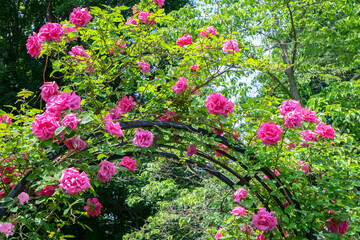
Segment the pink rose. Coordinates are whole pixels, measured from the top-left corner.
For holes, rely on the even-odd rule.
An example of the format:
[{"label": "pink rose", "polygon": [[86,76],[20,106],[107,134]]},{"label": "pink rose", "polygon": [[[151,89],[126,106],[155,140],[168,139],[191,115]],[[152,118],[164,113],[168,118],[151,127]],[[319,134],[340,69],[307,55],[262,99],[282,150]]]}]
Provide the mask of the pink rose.
[{"label": "pink rose", "polygon": [[8,184],[12,181],[12,177],[8,177],[4,175],[2,176],[2,180],[4,184]]},{"label": "pink rose", "polygon": [[232,54],[235,52],[239,52],[239,50],[237,40],[231,40],[229,41],[225,41],[225,43],[223,45],[223,50],[225,53]]},{"label": "pink rose", "polygon": [[[299,160],[299,164],[296,169],[297,169],[301,168],[306,176],[310,172],[308,164],[303,161]],[[302,165],[304,166],[301,166]]]},{"label": "pink rose", "polygon": [[59,181],[60,182],[59,187],[60,187],[65,190],[66,193],[71,193],[69,194],[77,195],[78,193],[90,188],[90,181],[85,172],[82,172],[80,175],[79,172],[74,168],[67,168],[67,169],[63,171]]},{"label": "pink rose", "polygon": [[109,133],[118,137],[122,137],[123,135],[123,130],[122,132],[121,127],[119,123],[120,122],[115,123],[111,121],[106,121],[106,128]]},{"label": "pink rose", "polygon": [[142,148],[149,147],[153,142],[154,135],[149,131],[141,129],[136,131],[134,139],[131,141],[135,144],[134,145],[142,147]]},{"label": "pink rose", "polygon": [[5,115],[5,116],[0,117],[0,123],[4,122],[8,124],[11,124],[12,123],[12,119],[9,117]]},{"label": "pink rose", "polygon": [[74,59],[78,62],[85,61],[86,59],[84,58],[89,58],[90,56],[83,47],[84,46],[80,46],[79,45],[72,47],[71,52],[70,50],[69,54],[74,56]]},{"label": "pink rose", "polygon": [[61,122],[61,124],[70,128],[74,131],[76,130],[77,126],[78,123],[81,122],[81,119],[76,117],[76,113],[71,113],[67,115],[64,118]]},{"label": "pink rose", "polygon": [[100,168],[97,174],[97,178],[105,183],[109,181],[115,173],[118,167],[114,166],[113,163],[112,163],[108,161],[104,161],[99,164]]},{"label": "pink rose", "polygon": [[264,123],[261,125],[257,132],[258,138],[262,140],[262,142],[266,145],[276,145],[279,140],[281,140],[281,137],[280,137],[283,131],[279,125],[275,125],[271,120],[270,122]]},{"label": "pink rose", "polygon": [[27,42],[26,47],[28,51],[28,52],[32,57],[37,58],[40,54],[43,49],[41,45],[42,41],[42,40],[39,36],[39,35],[34,32],[33,35],[34,36],[29,36]]},{"label": "pink rose", "polygon": [[176,112],[166,111],[164,116],[163,114],[159,119],[161,121],[170,121],[176,114]]},{"label": "pink rose", "polygon": [[293,148],[296,148],[296,143],[289,143],[287,147],[288,151],[289,150]]},{"label": "pink rose", "polygon": [[125,117],[121,114],[121,110],[119,106],[116,106],[116,107],[110,110],[109,111],[108,115],[102,118],[106,121],[110,121],[117,120],[121,117],[119,116]]},{"label": "pink rose", "polygon": [[47,102],[46,107],[48,111],[55,114],[59,116],[61,112],[62,111],[67,109],[70,108],[70,110],[80,109],[81,100],[79,96],[78,97],[74,91],[71,95],[71,93],[68,93],[64,92],[59,95],[57,95],[52,98],[51,98],[49,102]]},{"label": "pink rose", "polygon": [[285,121],[284,124],[285,127],[296,129],[298,127],[300,127],[303,119],[301,115],[301,113],[296,110],[289,112],[285,115],[284,120]]},{"label": "pink rose", "polygon": [[124,158],[123,156],[123,161],[117,164],[120,166],[121,166],[125,167],[127,170],[131,171],[135,171],[137,168],[136,164],[136,160],[131,158],[127,156],[125,156]]},{"label": "pink rose", "polygon": [[267,240],[269,239],[265,238],[263,234],[257,234],[257,238],[254,240]]},{"label": "pink rose", "polygon": [[283,205],[284,209],[285,208],[290,205],[288,201],[286,200],[284,204]]},{"label": "pink rose", "polygon": [[56,130],[60,125],[56,118],[56,115],[46,112],[41,115],[36,115],[35,120],[32,124],[32,128],[33,134],[34,134],[39,138],[43,140],[46,140],[51,138],[54,137],[55,132]]},{"label": "pink rose", "polygon": [[45,102],[49,101],[52,97],[60,94],[59,90],[58,92],[59,87],[56,83],[55,81],[51,82],[46,82],[38,89],[41,89],[42,90],[41,95]]},{"label": "pink rose", "polygon": [[[219,143],[215,145],[220,148],[218,149],[224,152],[229,153],[229,151],[224,149],[226,149],[226,146],[223,144]],[[221,154],[223,153],[221,153],[217,151],[215,151],[215,155],[219,156],[220,157],[224,156]]]},{"label": "pink rose", "polygon": [[[120,40],[116,40],[115,43],[115,47],[116,49],[120,48],[122,53],[123,52],[125,51],[121,48],[125,48],[127,46],[126,41],[125,43],[123,39],[118,39]],[[113,54],[114,54],[114,52],[111,48],[110,50],[110,53]]]},{"label": "pink rose", "polygon": [[[75,32],[77,32],[77,29],[73,27],[69,27],[63,26],[64,28],[65,33],[68,35],[68,33]],[[74,40],[77,40],[78,37],[76,35],[74,38],[66,37],[66,41],[69,43]]]},{"label": "pink rose", "polygon": [[240,226],[240,230],[244,231],[246,235],[251,235],[254,230],[253,229],[250,225],[244,224],[241,228]]},{"label": "pink rose", "polygon": [[47,185],[49,186],[45,186],[38,195],[39,196],[49,196],[51,197],[55,192],[55,191],[58,187],[58,185]]},{"label": "pink rose", "polygon": [[246,210],[242,207],[239,206],[237,207],[232,210],[232,214],[233,216],[237,216],[241,215],[245,216],[247,215]]},{"label": "pink rose", "polygon": [[257,227],[258,230],[266,232],[273,230],[278,223],[277,222],[277,218],[274,216],[271,215],[275,213],[273,212],[267,212],[265,208],[263,208],[258,211],[258,215],[254,214],[253,215],[252,220],[252,224]]},{"label": "pink rose", "polygon": [[208,96],[206,102],[205,107],[208,108],[208,111],[210,114],[223,115],[227,118],[228,117],[228,113],[233,113],[234,110],[233,109],[234,105],[233,104],[229,99],[225,98],[222,94],[218,93],[215,93]]},{"label": "pink rose", "polygon": [[218,240],[222,240],[220,238],[225,236],[225,233],[223,236],[222,231],[222,229],[218,229],[220,230],[215,234],[215,239]]},{"label": "pink rose", "polygon": [[141,12],[138,17],[139,20],[146,24],[151,24],[155,23],[155,20],[154,19],[150,20],[149,21],[149,16],[150,16],[154,13],[145,12]]},{"label": "pink rose", "polygon": [[303,130],[305,131],[301,131],[301,135],[303,139],[303,141],[307,142],[310,141],[317,141],[317,139],[318,135],[310,130]]},{"label": "pink rose", "polygon": [[187,156],[190,157],[198,152],[197,151],[197,150],[195,145],[193,144],[189,145],[189,146],[186,153]]},{"label": "pink rose", "polygon": [[190,35],[186,34],[185,33],[183,37],[179,37],[177,41],[177,45],[178,45],[182,47],[186,45],[188,45],[192,43],[192,37]]},{"label": "pink rose", "polygon": [[329,231],[332,233],[340,233],[342,237],[346,232],[347,232],[349,224],[346,220],[343,222],[339,221],[341,220],[334,219],[330,219],[332,220],[327,220],[329,221],[328,226]]},{"label": "pink rose", "polygon": [[236,132],[232,132],[232,134],[237,140],[239,138],[238,134]]},{"label": "pink rose", "polygon": [[153,0],[154,2],[155,3],[156,3],[158,7],[162,7],[164,5],[165,1],[166,0]]},{"label": "pink rose", "polygon": [[136,103],[131,96],[129,98],[125,96],[125,97],[122,98],[119,102],[118,106],[120,109],[121,113],[125,113],[131,111],[133,106],[136,106]]},{"label": "pink rose", "polygon": [[137,20],[136,20],[131,17],[130,17],[126,23],[125,22],[125,26],[132,26],[130,25],[134,26],[137,25]]},{"label": "pink rose", "polygon": [[141,68],[141,72],[144,74],[145,74],[150,71],[150,65],[146,62],[145,61],[143,62],[138,61],[138,63],[137,61],[139,67]]},{"label": "pink rose", "polygon": [[304,121],[307,121],[318,124],[320,123],[320,119],[319,121],[316,117],[316,112],[314,111],[312,111],[308,109],[304,108],[305,109],[301,109],[301,114],[302,116]]},{"label": "pink rose", "polygon": [[187,86],[187,79],[184,77],[180,77],[179,79],[172,88],[172,90],[178,94],[179,94],[183,93]]},{"label": "pink rose", "polygon": [[234,198],[234,202],[236,203],[240,203],[240,199],[246,199],[246,198],[248,191],[243,188],[238,189],[235,193],[234,193],[232,197]]},{"label": "pink rose", "polygon": [[81,137],[77,137],[73,136],[75,137],[70,138],[65,141],[65,145],[69,148],[67,149],[72,149],[76,151],[80,151],[85,148],[87,144],[85,144],[87,143],[80,138]]},{"label": "pink rose", "polygon": [[88,8],[82,8],[78,7],[77,9],[76,7],[70,15],[70,23],[75,25],[77,27],[82,27],[89,23],[92,18],[92,17],[89,13],[87,9]]},{"label": "pink rose", "polygon": [[316,126],[314,131],[318,134],[323,138],[333,139],[335,136],[335,131],[332,126],[331,126],[324,124],[320,124]]},{"label": "pink rose", "polygon": [[132,12],[134,16],[136,14],[141,12],[140,11],[138,8],[139,7],[137,4],[132,7]]},{"label": "pink rose", "polygon": [[39,29],[39,36],[40,38],[48,40],[48,41],[55,40],[58,42],[62,42],[61,41],[60,37],[62,37],[64,33],[64,30],[60,24],[56,23],[47,23]]},{"label": "pink rose", "polygon": [[[280,174],[280,173],[276,168],[274,172],[274,170],[270,170],[277,176],[281,175]],[[264,178],[268,180],[269,180],[269,177],[266,175],[264,175]]]},{"label": "pink rose", "polygon": [[302,109],[300,102],[295,100],[287,100],[283,102],[282,105],[280,105],[278,109],[280,110],[280,114],[285,116],[287,113],[296,110],[297,112],[301,111],[301,107]]},{"label": "pink rose", "polygon": [[196,72],[199,66],[197,65],[192,65],[190,68],[190,69],[192,72]]},{"label": "pink rose", "polygon": [[24,205],[24,203],[29,201],[29,195],[27,193],[23,192],[18,195],[18,199],[20,200],[20,205]]},{"label": "pink rose", "polygon": [[13,236],[14,227],[16,227],[11,223],[5,222],[1,222],[3,223],[0,223],[0,233],[4,234],[4,235],[6,234],[10,236]]},{"label": "pink rose", "polygon": [[209,26],[203,31],[201,31],[199,35],[203,37],[207,37],[211,35],[215,36],[217,35],[216,30],[213,26]]},{"label": "pink rose", "polygon": [[102,206],[99,202],[97,198],[91,198],[93,199],[88,198],[87,200],[87,204],[84,208],[87,212],[88,215],[93,217],[96,216],[100,215]]}]

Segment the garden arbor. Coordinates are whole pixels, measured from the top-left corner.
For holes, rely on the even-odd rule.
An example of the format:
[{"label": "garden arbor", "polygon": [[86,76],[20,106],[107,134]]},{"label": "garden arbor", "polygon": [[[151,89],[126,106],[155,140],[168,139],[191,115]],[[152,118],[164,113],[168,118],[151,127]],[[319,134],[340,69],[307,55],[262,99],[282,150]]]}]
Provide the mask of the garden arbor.
[{"label": "garden arbor", "polygon": [[[263,238],[314,239],[322,235],[334,239],[347,233],[349,222],[357,222],[356,176],[358,156],[357,149],[351,145],[348,136],[335,136],[335,130],[328,124],[328,116],[303,108],[298,100],[283,101],[270,96],[247,98],[245,89],[237,83],[234,68],[251,68],[255,61],[250,47],[245,46],[242,39],[236,39],[236,33],[229,32],[219,33],[213,26],[185,29],[177,28],[177,15],[165,15],[161,8],[163,1],[143,1],[133,8],[133,16],[125,20],[120,13],[127,7],[108,8],[74,9],[69,18],[61,23],[48,23],[30,36],[27,43],[28,52],[35,58],[45,56],[55,69],[51,75],[56,81],[45,81],[40,88],[44,109],[30,109],[26,99],[33,94],[25,91],[19,94],[22,103],[14,122],[2,117],[1,132],[3,139],[1,147],[4,163],[1,174],[8,197],[3,199],[3,208],[0,213],[8,221],[0,226],[0,232],[11,236],[16,228],[20,237],[35,238],[51,235],[62,238],[61,232],[54,232],[59,222],[54,213],[63,205],[67,206],[64,215],[86,215],[84,211],[72,212],[72,205],[84,203],[88,215],[101,215],[101,203],[94,197],[85,204],[84,193],[97,196],[92,186],[98,186],[110,180],[120,166],[132,171],[136,169],[136,161],[145,156],[159,156],[192,166],[195,173],[209,173],[223,182],[233,193],[234,203],[229,201],[229,206],[237,206],[228,220],[223,220],[217,237]],[[357,225],[351,224],[352,229],[348,236],[356,237]],[[245,224],[245,230],[240,230],[241,224]],[[63,87],[57,86],[60,78]],[[236,208],[241,213],[233,213]]]}]

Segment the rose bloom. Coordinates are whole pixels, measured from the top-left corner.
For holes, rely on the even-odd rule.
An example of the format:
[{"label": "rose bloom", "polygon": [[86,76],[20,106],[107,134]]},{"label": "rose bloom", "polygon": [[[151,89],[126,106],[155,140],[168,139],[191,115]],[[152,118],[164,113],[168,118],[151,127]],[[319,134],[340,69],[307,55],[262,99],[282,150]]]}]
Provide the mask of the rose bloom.
[{"label": "rose bloom", "polygon": [[179,79],[172,88],[172,90],[178,94],[179,94],[183,93],[187,86],[187,79],[184,77],[180,77]]},{"label": "rose bloom", "polygon": [[154,13],[150,12],[152,13],[146,12],[141,12],[138,17],[140,21],[141,21],[146,24],[151,24],[155,23],[155,20],[154,19],[150,20],[149,21],[149,16],[150,16]]},{"label": "rose bloom", "polygon": [[119,106],[116,106],[116,107],[108,111],[110,112],[104,117],[102,118],[106,121],[110,121],[117,120],[121,117],[119,116],[125,117],[121,114],[121,110]]},{"label": "rose bloom", "polygon": [[137,8],[139,7],[136,3],[132,8],[132,12],[134,16],[135,14],[140,13],[140,10]]},{"label": "rose bloom", "polygon": [[130,17],[126,23],[125,22],[125,26],[137,25],[137,20],[136,20],[131,17]]},{"label": "rose bloom", "polygon": [[43,140],[51,139],[54,135],[56,130],[60,125],[56,118],[56,115],[53,114],[48,112],[46,112],[41,115],[36,115],[35,120],[32,124],[32,128],[33,134],[34,134],[39,138]]},{"label": "rose bloom", "polygon": [[123,135],[123,130],[122,132],[121,127],[119,123],[120,122],[115,123],[111,121],[106,121],[106,128],[109,133],[118,137],[122,137]]},{"label": "rose bloom", "polygon": [[[276,168],[274,172],[274,170],[270,170],[277,176],[281,175],[280,174],[280,173]],[[269,180],[269,177],[266,175],[264,175],[264,178],[268,180]]]},{"label": "rose bloom", "polygon": [[61,124],[70,128],[74,131],[76,130],[77,126],[78,123],[82,121],[81,119],[76,117],[76,113],[71,113],[67,115],[66,115],[61,122]]},{"label": "rose bloom", "polygon": [[183,37],[179,37],[177,41],[177,45],[178,45],[182,47],[186,45],[188,45],[192,43],[192,37],[190,35],[186,34],[185,33]]},{"label": "rose bloom", "polygon": [[12,119],[9,117],[5,115],[5,116],[0,117],[0,123],[4,122],[8,124],[11,124],[12,123]]},{"label": "rose bloom", "polygon": [[286,115],[287,113],[295,110],[299,112],[301,109],[302,108],[300,102],[296,100],[287,100],[283,102],[282,105],[280,105],[278,109],[280,110],[280,114],[282,115]]},{"label": "rose bloom", "polygon": [[247,215],[246,210],[242,207],[239,206],[237,207],[232,210],[232,214],[233,216],[237,216],[241,215],[245,216]]},{"label": "rose bloom", "polygon": [[[121,48],[125,48],[127,46],[125,41],[124,43],[123,40],[124,39],[118,39],[120,40],[116,40],[115,45],[115,49],[116,49],[120,48],[122,53],[125,51]],[[110,49],[110,54],[115,54],[114,50],[112,49]]]},{"label": "rose bloom", "polygon": [[323,138],[333,139],[335,136],[335,131],[332,126],[331,126],[324,124],[320,124],[316,126],[314,132],[318,134]]},{"label": "rose bloom", "polygon": [[216,30],[213,26],[209,26],[203,31],[201,31],[199,35],[203,37],[207,37],[211,35],[216,36],[217,32],[216,34]]},{"label": "rose bloom", "polygon": [[162,7],[165,3],[165,0],[153,0],[154,2],[155,3],[156,3],[158,7]]},{"label": "rose bloom", "polygon": [[49,101],[52,97],[60,94],[59,90],[58,92],[59,87],[56,83],[55,81],[51,82],[46,82],[38,89],[41,89],[41,95],[45,102]]},{"label": "rose bloom", "polygon": [[76,151],[80,151],[85,148],[87,144],[85,144],[87,143],[80,138],[81,137],[77,137],[73,136],[75,137],[70,138],[65,141],[65,145],[69,148],[67,149],[72,149]]},{"label": "rose bloom", "polygon": [[276,145],[279,140],[281,140],[281,137],[280,137],[283,132],[280,126],[279,125],[275,125],[271,120],[270,122],[264,123],[261,125],[257,132],[258,138],[262,140],[262,142],[266,145]]},{"label": "rose bloom", "polygon": [[308,109],[304,108],[305,109],[301,109],[301,114],[302,116],[304,121],[307,121],[318,124],[320,123],[320,119],[319,121],[316,117],[316,112],[314,111],[312,111]]},{"label": "rose bloom", "polygon": [[11,223],[5,222],[4,223],[0,223],[0,233],[10,235],[8,236],[13,236],[13,231],[15,226]]},{"label": "rose bloom", "polygon": [[75,94],[75,92],[71,93],[73,94],[64,92],[59,95],[57,95],[53,97],[48,101],[46,105],[47,111],[48,111],[57,115],[58,116],[62,113],[60,112],[69,108],[73,111],[73,110],[81,108],[80,103],[81,105],[81,98]]},{"label": "rose bloom", "polygon": [[60,182],[59,187],[60,187],[66,191],[66,193],[71,193],[69,194],[77,195],[78,193],[90,188],[90,181],[85,172],[82,172],[80,175],[79,172],[74,168],[67,168],[67,169],[63,171],[61,177],[59,181]]},{"label": "rose bloom", "polygon": [[92,18],[92,17],[89,13],[87,9],[88,8],[82,8],[78,7],[78,8],[73,9],[73,11],[70,15],[70,23],[75,25],[77,27],[82,27],[89,23]]},{"label": "rose bloom", "polygon": [[143,129],[141,129],[136,131],[134,139],[131,141],[135,144],[133,145],[139,146],[143,148],[148,147],[152,144],[154,136],[151,132]]},{"label": "rose bloom", "polygon": [[187,156],[190,157],[198,152],[197,151],[197,150],[195,145],[193,144],[189,145],[189,146],[186,153]]},{"label": "rose bloom", "polygon": [[161,121],[170,121],[176,114],[176,112],[166,111],[164,116],[163,114],[159,119]]},{"label": "rose bloom", "polygon": [[18,195],[18,199],[20,200],[20,205],[24,205],[24,203],[29,201],[29,195],[27,193],[23,192]]},{"label": "rose bloom", "polygon": [[105,183],[106,182],[108,182],[115,173],[118,167],[114,166],[113,163],[112,163],[108,161],[104,161],[99,164],[100,168],[97,174],[97,178]]},{"label": "rose bloom", "polygon": [[263,208],[258,211],[258,215],[254,214],[253,215],[252,220],[252,224],[257,227],[258,230],[266,232],[270,231],[275,228],[276,225],[278,225],[277,220],[278,219],[274,216],[271,215],[275,213],[273,212],[267,212],[265,208]]},{"label": "rose bloom", "polygon": [[192,65],[190,68],[191,71],[193,72],[197,71],[197,70],[199,66],[197,65]]},{"label": "rose bloom", "polygon": [[[223,144],[219,143],[215,145],[219,147],[219,151],[220,150],[224,152],[229,153],[229,151],[224,149],[227,147]],[[215,151],[215,154],[220,157],[224,156],[222,154],[222,153]]]},{"label": "rose bloom", "polygon": [[58,185],[47,185],[49,186],[45,186],[38,195],[39,196],[49,196],[51,197],[55,192],[55,191],[58,187]]},{"label": "rose bloom", "polygon": [[125,113],[131,111],[133,106],[136,106],[136,103],[131,96],[129,98],[125,96],[126,97],[124,97],[120,100],[118,105],[120,109],[121,113]]},{"label": "rose bloom", "polygon": [[236,203],[240,203],[240,199],[246,199],[246,198],[248,191],[243,188],[238,189],[235,193],[234,193],[232,197],[234,198],[234,202]]},{"label": "rose bloom", "polygon": [[8,184],[12,181],[12,177],[8,177],[4,175],[2,176],[2,180],[4,184]]},{"label": "rose bloom", "polygon": [[87,200],[87,204],[84,208],[87,212],[88,215],[93,217],[96,216],[100,215],[102,206],[99,202],[97,198],[91,198],[93,199],[88,198]]},{"label": "rose bloom", "polygon": [[348,221],[341,222],[340,220],[334,219],[330,219],[332,220],[327,220],[329,221],[328,228],[331,233],[340,233],[342,237],[346,232],[347,232],[349,224]]},{"label": "rose bloom", "polygon": [[37,58],[40,54],[43,49],[41,45],[42,41],[42,40],[39,36],[39,35],[34,32],[32,36],[29,36],[27,42],[26,47],[28,51],[28,52],[32,57]]},{"label": "rose bloom", "polygon": [[284,126],[289,128],[296,129],[298,127],[300,127],[303,119],[301,115],[301,113],[296,110],[289,112],[285,115],[284,120]]},{"label": "rose bloom", "polygon": [[205,107],[208,108],[208,111],[210,114],[223,115],[227,118],[228,117],[228,113],[233,113],[234,110],[233,109],[234,106],[232,102],[219,93],[215,93],[208,96],[206,102]]},{"label": "rose bloom", "polygon": [[141,68],[141,72],[144,74],[145,74],[150,71],[150,67],[149,63],[145,62],[146,61],[142,62],[139,61],[137,62],[139,67]]},{"label": "rose bloom", "polygon": [[56,23],[47,23],[39,29],[39,36],[40,38],[48,40],[48,41],[55,40],[58,42],[62,42],[61,41],[60,37],[62,37],[64,33],[64,30],[60,24]]},{"label": "rose bloom", "polygon": [[127,170],[131,171],[135,171],[137,168],[136,164],[136,160],[131,158],[127,156],[125,156],[124,158],[123,156],[123,161],[117,164],[120,166],[121,166],[125,167]]},{"label": "rose bloom", "polygon": [[310,130],[303,130],[305,131],[301,131],[301,135],[303,139],[303,141],[307,142],[310,141],[317,141],[317,139],[318,135]]},{"label": "rose bloom", "polygon": [[241,228],[240,226],[240,230],[244,231],[246,234],[247,235],[251,235],[254,230],[253,229],[250,225],[244,224]]},{"label": "rose bloom", "polygon": [[83,58],[89,58],[90,56],[83,47],[84,46],[80,46],[78,45],[73,47],[72,47],[70,52],[69,53],[69,54],[74,56],[74,59],[78,62],[84,61],[87,60]]},{"label": "rose bloom", "polygon": [[[301,160],[299,160],[299,164],[296,169],[297,169],[301,168],[306,176],[310,172],[308,164]],[[301,166],[302,165],[304,166]]]},{"label": "rose bloom", "polygon": [[[73,27],[67,27],[63,25],[64,30],[66,34],[73,32],[77,32],[77,29]],[[67,35],[66,40],[68,43],[69,43],[74,40],[77,40],[78,36],[73,37],[75,38],[69,38]]]},{"label": "rose bloom", "polygon": [[263,234],[257,234],[257,238],[254,240],[269,240],[263,236]]},{"label": "rose bloom", "polygon": [[223,45],[223,50],[225,53],[232,54],[235,52],[239,52],[239,50],[237,40],[232,40],[230,41],[225,41],[225,43]]},{"label": "rose bloom", "polygon": [[215,239],[218,240],[222,240],[219,238],[226,236],[224,235],[226,234],[222,235],[222,230],[220,227],[219,231],[215,234]]}]

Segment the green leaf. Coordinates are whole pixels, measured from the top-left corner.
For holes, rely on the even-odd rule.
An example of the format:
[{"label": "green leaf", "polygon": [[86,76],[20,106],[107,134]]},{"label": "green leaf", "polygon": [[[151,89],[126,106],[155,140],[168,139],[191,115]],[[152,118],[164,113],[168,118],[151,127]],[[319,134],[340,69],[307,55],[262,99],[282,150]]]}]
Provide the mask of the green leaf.
[{"label": "green leaf", "polygon": [[57,128],[55,132],[55,136],[57,136],[67,127],[65,126],[61,126]]}]

